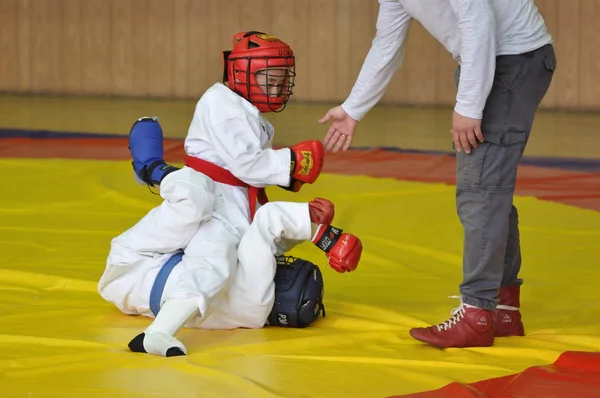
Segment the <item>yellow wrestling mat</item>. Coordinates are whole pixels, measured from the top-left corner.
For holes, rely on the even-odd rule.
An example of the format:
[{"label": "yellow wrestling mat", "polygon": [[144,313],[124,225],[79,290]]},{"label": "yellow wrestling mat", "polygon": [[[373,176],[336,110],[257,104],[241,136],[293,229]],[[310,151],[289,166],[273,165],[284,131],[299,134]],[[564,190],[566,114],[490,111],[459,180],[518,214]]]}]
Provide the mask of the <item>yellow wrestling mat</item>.
[{"label": "yellow wrestling mat", "polygon": [[524,260],[522,301],[527,337],[497,339],[494,348],[440,350],[423,345],[409,337],[408,328],[444,321],[458,302],[445,297],[457,294],[461,276],[462,231],[455,211],[453,186],[351,176],[323,175],[316,186],[307,186],[296,195],[272,187],[268,192],[271,200],[307,201],[319,195],[336,203],[336,226],[360,235],[365,249],[360,266],[355,273],[340,275],[329,268],[322,252],[307,242],[292,253],[319,264],[324,274],[327,316],[308,329],[267,328],[259,330],[207,331],[184,329],[179,336],[191,354],[186,357],[165,358],[128,352],[127,343],[151,322],[148,318],[126,316],[100,298],[96,289],[112,237],[125,230],[161,200],[134,182],[129,161],[33,159],[0,159],[3,181],[0,214],[0,397],[127,398],[156,397],[383,397],[436,389],[454,381],[470,382],[522,372],[527,367],[552,363],[566,350],[593,351],[600,349],[600,303],[598,299],[600,246],[600,213],[519,196],[515,203],[520,210]]}]

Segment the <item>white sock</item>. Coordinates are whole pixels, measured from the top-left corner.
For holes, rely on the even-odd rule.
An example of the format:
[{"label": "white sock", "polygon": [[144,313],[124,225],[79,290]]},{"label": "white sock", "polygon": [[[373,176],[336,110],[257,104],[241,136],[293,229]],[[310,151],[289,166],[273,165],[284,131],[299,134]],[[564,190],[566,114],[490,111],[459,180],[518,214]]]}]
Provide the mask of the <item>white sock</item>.
[{"label": "white sock", "polygon": [[157,316],[150,326],[144,332],[143,347],[147,353],[162,356],[167,356],[168,349],[178,348],[187,356],[187,349],[180,341],[175,338],[175,334],[195,315],[199,315],[198,302],[198,298],[191,298],[189,299],[168,300],[162,306]]},{"label": "white sock", "polygon": [[198,298],[190,298],[186,299],[169,300],[164,303],[155,319],[145,332],[159,332],[168,334],[174,336],[192,316],[199,315],[198,302]]}]

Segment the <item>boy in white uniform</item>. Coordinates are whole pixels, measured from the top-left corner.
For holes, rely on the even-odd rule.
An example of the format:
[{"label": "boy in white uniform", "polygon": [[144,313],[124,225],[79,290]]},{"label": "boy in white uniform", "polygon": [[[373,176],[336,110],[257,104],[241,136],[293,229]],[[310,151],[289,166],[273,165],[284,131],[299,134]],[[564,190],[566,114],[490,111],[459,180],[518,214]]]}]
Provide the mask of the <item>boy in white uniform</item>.
[{"label": "boy in white uniform", "polygon": [[[172,346],[169,324],[178,325],[180,316],[198,312],[205,317],[230,282],[231,273],[237,265],[239,243],[253,219],[258,203],[266,203],[265,186],[277,185],[296,191],[305,183],[314,183],[322,170],[324,151],[320,141],[307,141],[290,148],[272,149],[273,127],[260,113],[283,110],[293,91],[295,57],[289,45],[274,37],[258,32],[243,32],[234,35],[232,51],[224,51],[225,80],[227,84],[217,83],[208,89],[198,102],[185,142],[186,166],[178,170],[162,161],[162,130],[156,119],[142,118],[136,122],[130,131],[130,148],[137,178],[151,185],[160,185],[160,194],[164,200],[161,205],[153,209],[135,225],[113,240],[107,262],[107,270],[99,282],[99,289],[103,295],[118,294],[123,288],[135,292],[136,286],[128,276],[139,267],[149,267],[156,263],[156,257],[184,249],[180,268],[185,270],[163,298],[164,303],[156,320],[155,331],[161,324],[165,333],[146,334],[144,345],[156,347],[161,353]],[[130,300],[136,300],[134,293]]]},{"label": "boy in white uniform", "polygon": [[[188,354],[185,346],[173,336],[183,326],[205,329],[262,328],[266,324],[293,327],[307,327],[324,312],[323,299],[323,282],[319,267],[309,262],[297,259],[290,264],[281,262],[281,256],[299,243],[310,240],[327,254],[330,266],[340,273],[354,271],[357,267],[362,251],[362,243],[355,235],[349,234],[331,226],[334,216],[334,205],[328,200],[317,198],[308,203],[271,202],[262,206],[240,242],[236,269],[232,271],[231,283],[219,298],[210,302],[209,309],[204,315],[196,310],[191,313],[184,307],[171,307],[169,316],[156,321],[129,343],[129,347],[132,351],[164,356],[178,356]],[[113,303],[125,314],[136,314],[152,317],[161,313],[160,304],[164,297],[169,297],[181,279],[200,265],[181,261],[186,256],[182,250],[172,253],[156,253],[153,258],[138,266],[129,268],[127,274],[113,278],[117,268],[108,266],[102,280],[99,290],[103,298]],[[193,296],[197,293],[190,290],[188,294]]]}]

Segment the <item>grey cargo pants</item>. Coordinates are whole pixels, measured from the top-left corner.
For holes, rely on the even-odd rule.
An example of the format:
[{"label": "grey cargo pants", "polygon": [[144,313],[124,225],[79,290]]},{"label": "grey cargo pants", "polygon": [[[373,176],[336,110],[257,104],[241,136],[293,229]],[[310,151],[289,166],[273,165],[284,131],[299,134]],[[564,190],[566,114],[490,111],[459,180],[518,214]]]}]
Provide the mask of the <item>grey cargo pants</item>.
[{"label": "grey cargo pants", "polygon": [[[482,123],[483,142],[469,154],[457,151],[456,207],[464,232],[463,265],[463,279],[460,288],[464,303],[487,309],[495,309],[499,286],[521,285],[523,281],[517,278],[521,265],[521,253],[517,210],[513,203],[517,169],[529,138],[535,114],[550,85],[556,65],[556,60],[552,44],[533,51],[518,55],[497,56],[493,86],[484,109]],[[458,85],[460,67],[454,77]]]}]

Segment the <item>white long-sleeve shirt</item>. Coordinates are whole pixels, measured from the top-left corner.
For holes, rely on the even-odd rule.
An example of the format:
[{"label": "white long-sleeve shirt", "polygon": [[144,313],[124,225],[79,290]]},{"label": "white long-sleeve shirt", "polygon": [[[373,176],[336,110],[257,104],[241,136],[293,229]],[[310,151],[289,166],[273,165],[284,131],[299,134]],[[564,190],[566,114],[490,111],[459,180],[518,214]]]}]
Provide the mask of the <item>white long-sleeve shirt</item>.
[{"label": "white long-sleeve shirt", "polygon": [[376,27],[377,32],[351,93],[341,106],[354,120],[361,120],[381,99],[394,74],[401,65],[408,31],[412,19],[418,20],[426,30],[444,46],[460,64],[461,71],[455,107],[455,112],[470,118],[481,119],[486,101],[492,86],[494,77],[496,56],[529,52],[551,43],[552,39],[546,29],[545,23],[533,0],[379,0],[380,5]]},{"label": "white long-sleeve shirt", "polygon": [[274,134],[274,127],[260,112],[256,107],[221,83],[215,83],[203,95],[198,102],[185,141],[185,150],[188,155],[198,157],[228,170],[236,177],[252,186],[261,187],[272,185],[288,186],[290,179],[290,168],[291,154],[288,148],[272,150],[272,141]]}]

